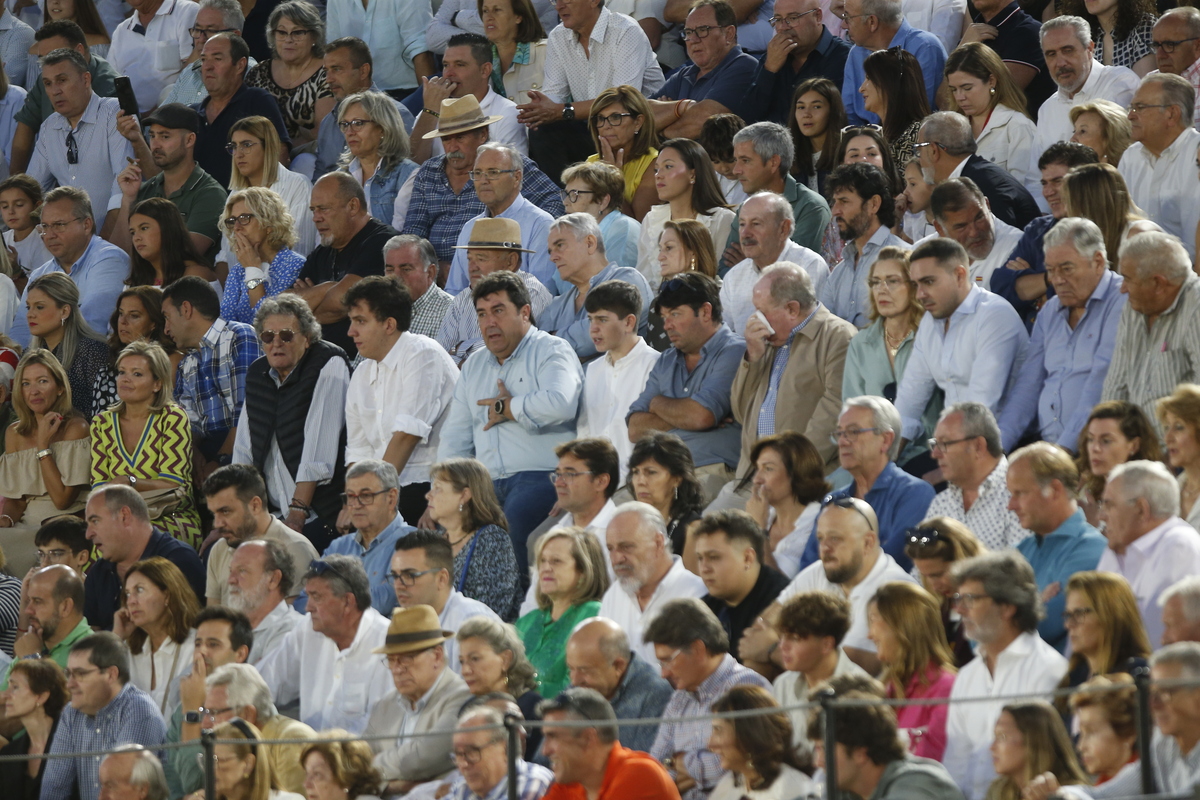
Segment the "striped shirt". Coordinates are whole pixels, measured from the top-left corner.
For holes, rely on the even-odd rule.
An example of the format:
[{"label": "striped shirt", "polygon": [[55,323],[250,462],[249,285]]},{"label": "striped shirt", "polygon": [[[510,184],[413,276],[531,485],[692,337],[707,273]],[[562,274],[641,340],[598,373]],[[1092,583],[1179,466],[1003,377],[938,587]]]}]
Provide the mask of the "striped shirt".
[{"label": "striped shirt", "polygon": [[194,436],[200,438],[234,427],[244,402],[246,374],[250,366],[262,353],[253,327],[246,324],[217,319],[203,336],[197,349],[188,353],[180,364],[174,391],[175,399],[186,411],[191,422]]}]

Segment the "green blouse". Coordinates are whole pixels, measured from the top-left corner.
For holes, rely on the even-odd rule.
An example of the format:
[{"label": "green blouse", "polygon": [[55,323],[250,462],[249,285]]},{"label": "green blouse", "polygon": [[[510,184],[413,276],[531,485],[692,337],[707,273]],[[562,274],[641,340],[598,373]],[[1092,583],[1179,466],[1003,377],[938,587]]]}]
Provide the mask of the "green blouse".
[{"label": "green blouse", "polygon": [[572,606],[555,621],[548,610],[536,609],[517,620],[516,627],[522,636],[528,658],[537,670],[539,693],[546,698],[553,698],[570,685],[565,658],[565,646],[572,630],[581,621],[598,615],[600,608],[599,601],[590,601]]}]

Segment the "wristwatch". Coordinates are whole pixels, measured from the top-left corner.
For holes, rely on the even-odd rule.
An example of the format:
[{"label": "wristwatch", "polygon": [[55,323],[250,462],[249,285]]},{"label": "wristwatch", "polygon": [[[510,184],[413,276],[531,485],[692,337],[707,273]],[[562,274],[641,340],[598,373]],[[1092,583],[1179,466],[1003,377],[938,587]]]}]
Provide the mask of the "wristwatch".
[{"label": "wristwatch", "polygon": [[185,711],[183,717],[184,724],[201,724],[202,718],[199,711]]},{"label": "wristwatch", "polygon": [[497,416],[504,416],[505,412],[506,404],[504,398],[499,398],[501,399],[497,399],[493,405],[493,409]]},{"label": "wristwatch", "polygon": [[126,477],[128,478],[130,487],[136,488],[136,485],[138,480],[136,476],[130,475]]},{"label": "wristwatch", "polygon": [[245,287],[248,291],[253,290],[267,282],[263,279],[258,278],[245,281]]},{"label": "wristwatch", "polygon": [[575,112],[572,101],[567,101],[564,106],[562,113],[562,118],[565,120],[575,120]]}]

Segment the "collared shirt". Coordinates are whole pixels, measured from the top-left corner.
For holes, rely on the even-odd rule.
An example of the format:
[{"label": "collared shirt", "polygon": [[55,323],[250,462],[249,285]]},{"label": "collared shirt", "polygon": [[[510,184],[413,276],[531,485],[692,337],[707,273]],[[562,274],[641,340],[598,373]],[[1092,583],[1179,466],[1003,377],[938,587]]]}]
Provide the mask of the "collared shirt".
[{"label": "collared shirt", "polygon": [[964,509],[963,491],[958,485],[950,484],[930,502],[926,517],[945,516],[958,521],[967,526],[988,550],[997,551],[1014,547],[1032,533],[1022,528],[1015,512],[1007,509],[1011,496],[1006,483],[1008,464],[1006,457],[1001,455],[996,466],[980,485],[977,498],[968,511]]},{"label": "collared shirt", "polygon": [[[56,112],[46,119],[38,136],[27,172],[47,190],[56,186],[69,185],[85,190],[90,198],[97,227],[101,225],[110,198],[121,193],[116,183],[116,176],[128,165],[126,159],[133,155],[132,145],[117,131],[116,116],[121,107],[116,99],[102,97],[93,92],[88,105],[73,129],[65,116]],[[68,136],[75,142],[76,163],[69,163]]]},{"label": "collared shirt", "polygon": [[[472,617],[483,616],[498,621],[502,621],[495,611],[485,604],[472,598],[468,598],[456,589],[451,587],[449,596],[439,617],[439,623],[442,630],[456,632],[461,625]],[[459,661],[459,646],[456,636],[443,642],[446,664],[456,673],[461,674],[461,665]]]},{"label": "collared shirt", "polygon": [[588,52],[584,51],[576,32],[560,24],[549,33],[545,66],[544,93],[555,102],[592,100],[606,88],[628,84],[649,97],[654,95],[664,83],[663,74],[648,40],[640,27],[632,18],[601,7],[599,16],[589,35]]},{"label": "collared shirt", "polygon": [[[648,663],[635,649],[631,653],[626,669],[609,701],[618,719],[639,719],[661,717],[674,691],[671,686],[661,675],[661,671],[657,664]],[[630,749],[648,752],[652,746],[657,734],[657,726],[645,725],[620,726],[617,739]]]},{"label": "collared shirt", "polygon": [[[666,223],[671,219],[670,203],[660,203],[651,207],[642,220],[639,235],[637,268],[643,275],[651,286],[658,287],[661,282],[661,267],[657,258],[659,242]],[[735,217],[735,212],[723,205],[695,215],[695,220],[707,227],[715,248],[719,247],[721,242],[727,241],[732,230],[736,230],[733,224]],[[649,180],[653,178],[653,172],[646,168],[650,174],[642,179]],[[627,179],[626,186],[630,185]]]},{"label": "collared shirt", "polygon": [[[487,117],[498,116],[502,118],[488,125],[489,141],[501,143],[511,146],[524,156],[528,156],[528,128],[517,121],[518,113],[516,103],[500,93],[493,90],[489,84],[486,94],[479,102],[482,113]],[[434,138],[431,142],[432,155],[444,155],[445,151],[440,138]],[[416,121],[420,120],[424,112],[418,114]]]},{"label": "collared shirt", "polygon": [[273,690],[276,705],[282,707],[299,700],[302,721],[317,731],[337,727],[358,735],[365,729],[371,709],[394,689],[392,679],[383,659],[371,650],[383,646],[389,625],[389,621],[372,607],[364,611],[351,644],[344,650],[339,650],[333,640],[313,629],[311,617],[307,616],[258,667],[262,677]]},{"label": "collared shirt", "polygon": [[855,241],[846,242],[842,252],[842,261],[837,264],[817,294],[821,301],[830,311],[861,329],[870,324],[869,314],[871,309],[868,281],[871,269],[881,249],[887,246],[903,246],[905,242],[881,225],[869,238],[860,254]]},{"label": "collared shirt", "polygon": [[1200,131],[1200,58],[1179,74],[1191,84],[1198,94],[1194,106],[1194,126]]},{"label": "collared shirt", "polygon": [[246,374],[251,364],[262,355],[257,336],[252,326],[236,322],[229,322],[217,318],[201,339],[198,349],[189,352],[180,364],[174,390],[175,399],[188,414],[195,437],[202,438],[234,427],[244,403]]},{"label": "collared shirt", "polygon": [[[1088,524],[1082,510],[1078,509],[1050,534],[1030,536],[1021,541],[1016,548],[1025,558],[1034,570],[1040,593],[1053,583],[1065,587],[1070,577],[1077,572],[1094,570],[1107,545],[1107,539],[1094,527]],[[1062,618],[1067,592],[1060,590],[1055,596],[1045,602],[1045,615],[1038,627],[1041,637],[1049,644],[1063,652],[1067,644],[1067,633]]]},{"label": "collared shirt", "polygon": [[[898,47],[910,52],[920,64],[930,105],[935,107],[935,94],[941,82],[946,55],[946,51],[940,40],[934,34],[913,27],[906,21],[902,21],[887,49]],[[871,51],[855,44],[851,49],[847,60],[841,95],[845,99],[848,122],[853,125],[860,125],[866,122],[878,123],[879,119],[877,115],[865,109],[863,98],[858,91],[865,77],[864,62]]]},{"label": "collared shirt", "polygon": [[[554,774],[545,767],[527,762],[518,755],[516,759],[517,791],[515,800],[540,800],[554,780]],[[464,781],[456,781],[450,793],[450,800],[503,800],[507,798],[508,779],[507,774],[493,787],[483,795],[479,795],[469,788]]]},{"label": "collared shirt", "polygon": [[[64,639],[52,647],[47,649],[44,645],[39,655],[43,658],[48,658],[52,660],[65,670],[70,649],[76,641],[92,633],[92,629],[86,618],[82,618]],[[18,662],[12,661],[4,671],[4,677],[0,685],[0,691],[7,690],[9,677],[13,664]]]},{"label": "collared shirt", "polygon": [[[249,541],[274,541],[285,548],[297,576],[303,575],[311,562],[320,555],[308,538],[290,528],[278,519],[273,517],[262,535],[250,537]],[[235,549],[226,539],[222,538],[211,547],[208,559],[205,597],[217,599],[215,604],[229,606],[231,595],[229,581],[231,562]],[[291,597],[299,595],[302,587],[293,585]]]},{"label": "collared shirt", "polygon": [[1190,272],[1172,304],[1147,327],[1147,317],[1127,303],[1121,314],[1114,350],[1101,397],[1101,401],[1126,400],[1140,406],[1157,430],[1159,425],[1156,409],[1157,400],[1171,394],[1179,383],[1194,383],[1200,375],[1200,327],[1194,323],[1200,315],[1200,277]]},{"label": "collared shirt", "polygon": [[915,28],[933,33],[942,43],[947,53],[956,48],[960,40],[967,8],[967,0],[902,0],[901,7],[905,20]]},{"label": "collared shirt", "polygon": [[257,667],[265,660],[270,657],[292,630],[306,621],[306,617],[298,612],[282,599],[271,612],[253,629],[254,637],[247,663]]},{"label": "collared shirt", "polygon": [[[135,203],[150,198],[165,198],[171,201],[179,210],[189,231],[209,238],[212,243],[207,254],[216,254],[222,235],[218,225],[228,195],[225,189],[196,163],[192,172],[179,189],[168,196],[164,193],[165,173],[160,173],[146,180],[139,188]],[[120,198],[115,196],[109,200],[109,209],[120,208]]]},{"label": "collared shirt", "polygon": [[229,185],[232,166],[232,160],[226,150],[230,128],[238,121],[250,116],[264,116],[272,123],[285,149],[290,150],[291,141],[279,107],[274,98],[265,90],[255,87],[249,87],[242,83],[215,119],[210,122],[206,110],[211,98],[206,97],[192,108],[198,111],[200,119],[194,150],[194,159],[221,185]]},{"label": "collared shirt", "polygon": [[[166,740],[166,724],[156,705],[148,694],[127,682],[115,697],[94,716],[88,715],[69,705],[63,709],[49,750],[49,754],[111,750],[120,744],[139,743],[153,752]],[[51,759],[46,762],[41,791],[46,799],[71,797],[76,788],[82,800],[98,800],[100,792],[99,769],[103,756]]]},{"label": "collared shirt", "polygon": [[[1149,756],[1157,791],[1167,796],[1185,796],[1193,793],[1196,785],[1200,783],[1200,744],[1196,745],[1187,753],[1182,753],[1176,737],[1163,735],[1156,726],[1152,732]],[[1140,762],[1134,761],[1116,774],[1111,780],[1095,787],[1077,786],[1063,787],[1063,795],[1072,798],[1092,798],[1096,800],[1131,797],[1142,793]]]},{"label": "collared shirt", "polygon": [[[209,95],[201,79],[199,58],[193,63],[182,68],[175,81],[160,104],[179,103],[186,105],[194,105],[203,101]],[[247,69],[252,67],[255,63],[249,63]],[[250,62],[255,61],[251,57]]]},{"label": "collared shirt", "polygon": [[1073,451],[1078,447],[1078,437],[1092,409],[1099,401],[1115,345],[1120,316],[1127,299],[1121,292],[1122,276],[1106,269],[1097,286],[1085,303],[1085,311],[1073,330],[1069,324],[1070,309],[1063,307],[1058,297],[1051,298],[1038,314],[1026,358],[999,420],[1005,450],[1011,451],[1035,418],[1042,438]]},{"label": "collared shirt", "polygon": [[0,59],[10,80],[10,85],[15,85],[21,88],[28,88],[26,79],[27,65],[30,56],[29,52],[35,41],[33,28],[17,18],[5,7],[0,14]]},{"label": "collared shirt", "polygon": [[[567,341],[531,327],[502,365],[486,348],[475,353],[464,363],[442,434],[438,455],[439,460],[459,456],[476,458],[484,464],[494,480],[529,471],[550,471],[556,467],[555,447],[575,438],[575,422],[582,390],[583,368]],[[477,400],[497,397],[498,381],[502,381],[511,396],[508,403],[513,419],[483,429],[488,419],[489,407],[479,405]]]},{"label": "collared shirt", "polygon": [[409,328],[409,333],[422,335],[432,338],[436,337],[446,317],[454,297],[435,284],[431,283],[427,291],[413,302],[412,311],[412,318]]},{"label": "collared shirt", "polygon": [[673,73],[656,94],[655,98],[669,98],[673,100],[691,99],[697,102],[711,99],[725,107],[726,111],[745,117],[752,115],[751,99],[745,88],[757,70],[758,61],[735,44],[718,65],[702,76],[696,64],[689,62]]},{"label": "collared shirt", "polygon": [[398,512],[391,522],[365,546],[361,532],[348,533],[333,540],[325,550],[323,555],[348,555],[359,559],[362,563],[369,581],[373,607],[382,615],[389,617],[397,603],[392,581],[389,575],[391,558],[397,541],[416,529],[408,524]]},{"label": "collared shirt", "polygon": [[[456,193],[445,174],[445,156],[433,156],[424,162],[414,177],[411,197],[404,223],[403,233],[417,235],[427,239],[432,243],[440,261],[451,262],[455,252],[453,248],[462,232],[474,218],[486,213],[486,208],[476,195],[473,181],[469,179],[461,191]],[[525,156],[520,196],[555,218],[565,213],[558,186]],[[541,251],[546,249],[544,240],[537,249]]]},{"label": "collared shirt", "polygon": [[403,433],[420,438],[400,475],[401,486],[429,482],[429,469],[436,460],[440,433],[459,374],[453,361],[435,340],[403,331],[383,360],[365,359],[351,377],[345,405],[347,432],[346,463],[382,458],[395,433]]},{"label": "collared shirt", "polygon": [[[8,90],[0,101],[0,151],[4,156],[6,165],[11,163],[13,141],[17,127],[16,113],[22,108],[27,96],[26,92],[21,86],[10,85]],[[2,47],[2,39],[0,39],[0,47]]]},{"label": "collared shirt", "polygon": [[969,279],[981,288],[990,289],[992,276],[997,269],[1005,267],[1014,249],[1020,241],[1024,231],[1007,223],[992,214],[991,218],[994,234],[994,244],[988,255],[981,259],[972,259],[969,268]]},{"label": "collared shirt", "polygon": [[[129,273],[129,257],[127,253],[93,234],[85,251],[67,272],[55,257],[31,270],[28,282],[18,305],[18,309],[25,309],[28,296],[28,284],[46,274],[58,271],[67,274],[80,290],[80,312],[86,322],[96,331],[102,333],[108,330],[108,322]],[[8,334],[21,345],[28,346],[31,337],[25,313],[17,313]]]},{"label": "collared shirt", "polygon": [[[335,169],[339,160],[346,148],[345,139],[338,125],[341,101],[319,122],[317,134],[317,161],[314,170],[314,180]],[[406,132],[410,133],[416,123],[412,113],[402,102],[392,100],[404,123]],[[374,83],[371,88],[374,91],[382,91]]]},{"label": "collared shirt", "polygon": [[820,303],[790,332],[787,342],[777,350],[774,356],[768,380],[768,387],[759,411],[756,427],[757,435],[761,438],[774,435],[776,431],[776,418],[775,407],[779,397],[780,382],[788,361],[795,336],[806,326],[820,307]]},{"label": "collared shirt", "polygon": [[732,383],[745,352],[745,341],[723,323],[701,348],[699,361],[693,369],[689,369],[685,354],[673,346],[662,353],[651,371],[641,395],[631,404],[626,421],[635,413],[650,412],[651,401],[659,396],[675,399],[691,399],[711,413],[715,422],[714,427],[703,431],[675,429],[670,432],[679,436],[691,450],[696,467],[724,463],[732,468],[738,463],[741,444],[741,426],[735,423],[721,424],[732,416],[731,393]]},{"label": "collared shirt", "polygon": [[814,48],[798,71],[794,69],[790,57],[779,71],[774,73],[766,71],[765,64],[767,57],[765,53],[757,58],[759,63],[749,87],[748,93],[756,111],[750,117],[786,125],[793,112],[791,99],[795,89],[800,83],[811,78],[820,77],[827,78],[840,89],[843,84],[845,63],[850,51],[850,45],[823,27],[822,33]]},{"label": "collared shirt", "polygon": [[926,312],[919,325],[913,351],[898,389],[896,403],[903,422],[903,437],[912,440],[924,431],[922,416],[935,389],[940,388],[945,392],[945,406],[964,401],[981,401],[996,413],[1006,397],[1009,385],[1019,369],[1027,347],[1028,335],[1017,313],[1007,301],[974,285],[963,301],[947,320],[936,319]]},{"label": "collared shirt", "polygon": [[[538,321],[542,328],[568,341],[582,361],[589,360],[598,354],[591,339],[588,313],[583,303],[576,308],[579,291],[573,284],[568,284],[568,288],[560,293],[550,304]],[[646,333],[648,310],[654,297],[648,282],[635,268],[619,266],[611,262],[589,280],[588,291],[604,281],[619,280],[635,286],[641,298],[641,308],[638,317],[638,333]]]},{"label": "collared shirt", "polygon": [[[120,607],[124,581],[117,575],[117,566],[111,561],[101,558],[92,565],[85,578],[85,600],[84,613],[91,625],[100,630],[111,630],[116,609]],[[182,573],[197,596],[202,598],[205,588],[205,573],[195,549],[161,531],[152,529],[146,546],[138,560],[159,556],[171,561]]]},{"label": "collared shirt", "polygon": [[[455,295],[449,309],[436,335],[436,339],[449,354],[456,365],[462,365],[471,354],[483,347],[484,343],[480,332],[471,286],[467,286]],[[522,279],[530,296],[532,318],[536,323],[551,302],[552,296],[544,284],[530,273],[518,270],[517,275]]]},{"label": "collared shirt", "polygon": [[627,216],[618,209],[613,209],[599,220],[599,229],[609,258],[620,266],[633,267],[638,263],[638,244],[640,236],[641,225],[638,221]]},{"label": "collared shirt", "polygon": [[1135,595],[1152,648],[1156,649],[1162,645],[1163,626],[1158,599],[1164,591],[1182,578],[1200,573],[1200,536],[1194,528],[1175,514],[1130,543],[1121,555],[1110,548],[1104,550],[1096,567],[1097,571],[1114,573],[1125,577]]},{"label": "collared shirt", "polygon": [[601,601],[599,616],[614,620],[628,636],[632,650],[650,665],[657,665],[657,658],[653,645],[643,641],[643,632],[658,615],[663,605],[670,600],[683,597],[701,598],[708,592],[702,579],[685,568],[680,555],[673,555],[671,567],[656,587],[649,601],[643,610],[635,593],[628,592],[619,582],[613,582],[606,591]]},{"label": "collared shirt", "polygon": [[145,113],[158,105],[159,98],[165,89],[175,81],[192,50],[192,39],[188,30],[194,23],[200,6],[191,0],[165,0],[145,27],[141,26],[138,14],[132,14],[114,29],[108,57],[116,70],[129,77],[141,112]]},{"label": "collared shirt", "polygon": [[[818,193],[788,174],[784,177],[785,185],[782,195],[792,207],[794,225],[790,238],[793,243],[817,253],[821,251],[823,238],[829,227],[831,212],[827,201]],[[725,248],[740,243],[739,227],[741,206],[735,214],[729,236],[725,243]],[[810,277],[814,278],[815,288],[819,289],[830,271],[825,265],[814,277],[810,269]],[[735,182],[735,186],[740,190],[740,183]],[[733,202],[732,198],[727,192],[726,196]],[[781,256],[780,260],[789,260]]]},{"label": "collared shirt", "polygon": [[[555,278],[558,270],[548,256],[548,235],[554,217],[518,193],[509,207],[495,217],[516,220],[520,225],[522,236],[521,246],[534,252],[520,254],[520,271],[527,272],[535,276],[554,294],[556,290]],[[446,283],[446,291],[453,295],[470,285],[466,249],[455,249]],[[465,248],[469,241],[475,222],[493,217],[485,208],[482,213],[465,223],[457,237],[456,248]]]},{"label": "collared shirt", "polygon": [[683,795],[684,800],[703,800],[724,774],[719,757],[709,749],[708,743],[712,734],[711,705],[730,689],[739,685],[757,686],[769,691],[771,685],[759,674],[737,663],[727,652],[719,665],[693,692],[677,688],[663,712],[664,719],[696,717],[695,721],[662,723],[650,752],[660,762],[682,751],[684,770],[695,779],[696,785]]},{"label": "collared shirt", "polygon": [[1040,173],[1033,173],[1029,170],[1034,161],[1031,157],[1031,150],[1037,135],[1036,124],[1027,116],[1024,108],[1014,109],[1002,104],[996,104],[977,140],[977,155],[991,161],[1007,171],[1036,197],[1040,194]]},{"label": "collared shirt", "polygon": [[427,50],[426,30],[433,18],[431,6],[410,0],[372,0],[365,4],[359,0],[332,0],[327,6],[328,28],[326,34],[327,41],[349,36],[361,39],[368,45],[373,57],[373,78],[383,90],[412,89],[419,85],[413,65],[414,58]]},{"label": "collared shirt", "polygon": [[[37,80],[27,88],[28,92],[24,105],[16,114],[16,120],[30,126],[37,133],[45,120],[49,119],[55,112],[51,102],[40,79],[40,70]],[[87,67],[92,79],[92,91],[101,97],[112,97],[115,93],[114,79],[119,75],[106,60],[93,53]]]},{"label": "collared shirt", "polygon": [[[969,800],[983,800],[988,786],[995,775],[990,750],[994,737],[994,727],[1003,706],[1013,696],[1027,693],[1031,699],[1040,699],[1056,687],[1067,671],[1067,660],[1034,632],[1027,632],[1020,635],[996,657],[994,672],[988,670],[982,652],[960,670],[950,694],[951,702],[947,720],[947,747],[942,762]],[[959,698],[997,697],[1005,699],[994,702],[956,703]]]},{"label": "collared shirt", "polygon": [[[808,703],[810,693],[824,684],[809,687],[806,675],[797,671],[785,671],[776,677],[772,684],[772,693],[780,706],[786,707]],[[807,750],[811,746],[807,736],[807,729],[809,714],[808,709],[796,709],[786,712],[793,722],[793,746]],[[845,650],[839,646],[837,662],[830,679],[845,675],[869,677],[868,673],[852,661],[846,654]]]},{"label": "collared shirt", "polygon": [[369,179],[363,180],[363,171],[360,161],[355,157],[344,167],[363,187],[364,193],[371,216],[386,223],[394,219],[396,202],[401,189],[409,178],[417,171],[420,166],[410,159],[406,158],[397,163],[387,172],[378,167]]},{"label": "collared shirt", "polygon": [[[720,291],[724,320],[734,333],[742,333],[750,316],[755,313],[752,296],[754,286],[762,276],[763,269],[759,268],[752,259],[746,258],[734,266],[724,277]],[[830,270],[823,258],[813,251],[788,239],[776,262],[785,261],[795,263],[806,271],[812,280],[815,294],[820,298],[825,294],[823,287]]]},{"label": "collared shirt", "polygon": [[[428,781],[450,772],[454,764],[445,756],[452,751],[452,738],[458,713],[471,696],[463,679],[449,669],[443,669],[432,686],[414,703],[394,690],[372,708],[364,734],[375,751],[374,764],[386,781],[398,779],[420,782]],[[394,739],[376,738],[391,735]]]},{"label": "collared shirt", "polygon": [[617,451],[622,481],[627,477],[629,457],[633,446],[629,439],[626,420],[630,406],[639,397],[660,354],[639,336],[637,343],[623,358],[613,362],[611,351],[587,364],[583,396],[584,401],[578,424],[578,437],[601,437],[609,440]]},{"label": "collared shirt", "polygon": [[1146,215],[1169,233],[1181,238],[1191,255],[1195,255],[1195,225],[1190,231],[1184,226],[1196,201],[1195,158],[1200,139],[1200,132],[1189,126],[1157,157],[1153,156],[1140,141],[1131,145],[1121,157],[1119,169],[1127,184],[1131,199]]}]

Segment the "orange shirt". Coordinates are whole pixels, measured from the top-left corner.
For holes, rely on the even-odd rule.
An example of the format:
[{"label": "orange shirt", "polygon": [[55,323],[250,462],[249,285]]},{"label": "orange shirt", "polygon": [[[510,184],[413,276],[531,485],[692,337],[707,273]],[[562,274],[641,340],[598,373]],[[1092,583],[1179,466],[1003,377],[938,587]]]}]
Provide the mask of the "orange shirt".
[{"label": "orange shirt", "polygon": [[[680,800],[680,794],[665,768],[647,753],[632,750],[615,743],[610,754],[602,785],[597,800]],[[542,800],[587,800],[586,789],[579,783],[565,784],[553,783]]]}]

